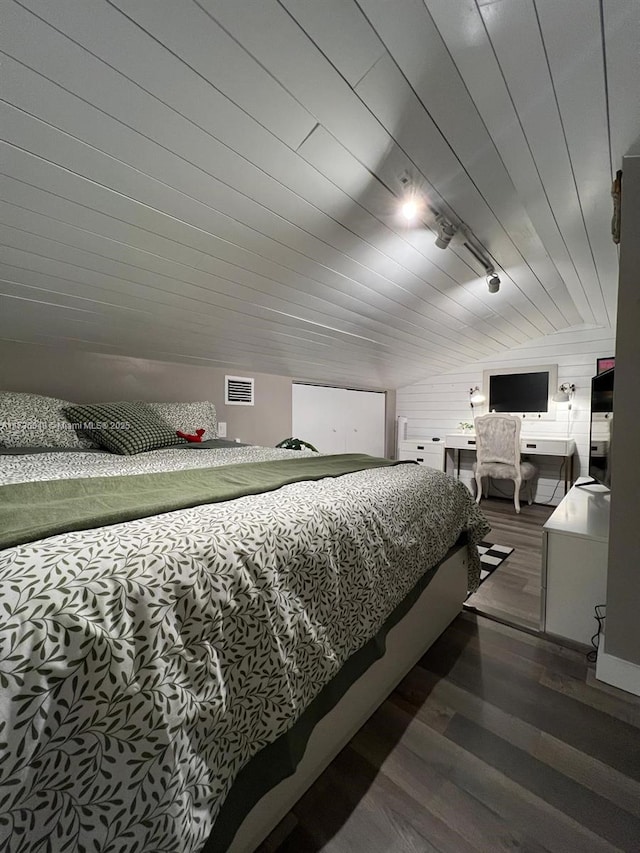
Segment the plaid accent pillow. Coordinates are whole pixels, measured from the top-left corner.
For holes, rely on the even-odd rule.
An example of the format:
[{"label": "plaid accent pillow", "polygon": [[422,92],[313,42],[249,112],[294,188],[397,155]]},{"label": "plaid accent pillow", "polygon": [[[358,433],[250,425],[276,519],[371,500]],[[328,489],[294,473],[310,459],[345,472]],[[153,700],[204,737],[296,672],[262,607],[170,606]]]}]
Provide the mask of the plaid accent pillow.
[{"label": "plaid accent pillow", "polygon": [[186,441],[178,437],[173,429],[166,423],[149,407],[142,403],[121,402],[121,403],[89,404],[77,404],[68,406],[63,409],[65,415],[74,425],[76,429],[81,429],[97,443],[109,451],[122,455],[130,455],[161,448],[186,444]]}]

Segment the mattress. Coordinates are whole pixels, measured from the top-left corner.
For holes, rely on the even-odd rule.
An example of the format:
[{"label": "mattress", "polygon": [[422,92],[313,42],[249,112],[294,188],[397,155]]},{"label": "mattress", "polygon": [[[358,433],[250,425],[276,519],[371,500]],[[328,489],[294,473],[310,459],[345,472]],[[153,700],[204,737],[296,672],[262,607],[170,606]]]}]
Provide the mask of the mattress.
[{"label": "mattress", "polygon": [[[279,490],[55,536],[0,551],[0,657],[0,741],[4,742],[0,784],[0,848],[5,851],[34,849],[49,835],[55,850],[166,851],[193,853],[202,849],[234,779],[249,759],[288,730],[348,659],[368,642],[421,577],[464,535],[473,558],[470,587],[477,583],[477,549],[488,527],[465,487],[433,469],[407,464],[282,486]],[[48,480],[136,475],[284,459],[300,452],[250,447],[205,449],[173,448],[130,457],[80,452],[0,457],[0,500],[3,485]]]}]

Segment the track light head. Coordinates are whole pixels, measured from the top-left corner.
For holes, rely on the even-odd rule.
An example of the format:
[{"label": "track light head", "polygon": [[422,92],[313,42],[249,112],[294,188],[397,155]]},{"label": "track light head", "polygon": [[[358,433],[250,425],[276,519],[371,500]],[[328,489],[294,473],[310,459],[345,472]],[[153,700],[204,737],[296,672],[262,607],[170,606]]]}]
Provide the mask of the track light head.
[{"label": "track light head", "polygon": [[497,293],[500,288],[500,279],[496,273],[494,272],[487,275],[487,283],[488,289],[490,293]]},{"label": "track light head", "polygon": [[450,222],[447,218],[440,214],[436,215],[436,224],[438,232],[438,236],[436,237],[435,244],[438,248],[446,249],[459,228],[454,223]]}]

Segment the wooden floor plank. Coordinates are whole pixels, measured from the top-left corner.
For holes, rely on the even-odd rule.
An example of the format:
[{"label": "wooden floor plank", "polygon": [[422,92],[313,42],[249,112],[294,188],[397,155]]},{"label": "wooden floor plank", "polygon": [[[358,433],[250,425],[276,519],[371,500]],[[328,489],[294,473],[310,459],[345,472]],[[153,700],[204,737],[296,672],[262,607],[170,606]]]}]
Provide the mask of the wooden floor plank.
[{"label": "wooden floor plank", "polygon": [[487,650],[495,658],[515,666],[521,671],[526,668],[528,673],[539,680],[549,673],[560,673],[573,676],[584,681],[587,673],[588,663],[585,655],[572,650],[570,655],[560,651],[561,647],[552,644],[533,646],[512,638],[506,639],[494,631],[481,633],[477,630],[477,624],[465,623],[459,620],[451,628],[452,634],[459,634],[464,637],[466,646],[477,651]]},{"label": "wooden floor plank", "polygon": [[433,647],[434,655],[427,654],[419,663],[437,675],[446,678],[466,690],[543,730],[635,779],[640,779],[640,753],[638,749],[637,729],[626,723],[540,684],[535,677],[513,664],[509,664],[467,646],[455,632],[446,632]]},{"label": "wooden floor plank", "polygon": [[581,653],[466,612],[453,623],[296,806],[288,819],[289,835],[282,841],[282,833],[264,853],[417,853],[492,853],[517,850],[532,853],[612,853],[640,849],[640,760],[638,728],[640,700],[619,691],[599,690]]},{"label": "wooden floor plank", "polygon": [[[636,817],[640,817],[640,782],[633,780],[605,764],[504,711],[480,698],[461,689],[447,680],[438,678],[421,667],[415,667],[394,693],[394,701],[406,710],[415,709],[415,717],[433,728],[430,710],[432,704],[436,702],[440,710],[440,720],[451,720],[457,715],[461,715],[485,728],[575,781],[620,807]],[[436,729],[445,734],[449,723]],[[420,704],[420,695],[428,697],[428,701]]]},{"label": "wooden floor plank", "polygon": [[[381,773],[353,748],[347,746],[325,772],[331,783],[322,797],[302,798],[295,811],[299,822],[316,843],[321,842],[325,851],[395,849],[415,853],[440,853],[427,836],[422,836],[419,830],[420,823],[425,824],[423,809],[400,789],[385,774]],[[358,808],[353,808],[357,794]],[[295,834],[288,839],[295,842]],[[337,827],[333,833],[331,827]]]},{"label": "wooden floor plank", "polygon": [[640,707],[630,702],[628,698],[621,698],[602,688],[608,687],[601,682],[595,682],[594,668],[588,671],[587,680],[577,678],[566,672],[560,672],[546,670],[541,679],[541,683],[548,687],[604,712],[640,729]]},{"label": "wooden floor plank", "polygon": [[540,629],[540,608],[542,559],[542,527],[555,508],[539,505],[523,506],[520,514],[515,513],[512,501],[496,498],[487,498],[481,502],[480,507],[492,529],[486,538],[493,543],[514,547],[514,551],[466,602],[466,607],[491,616],[532,629]]},{"label": "wooden floor plank", "polygon": [[438,805],[444,809],[447,803],[455,803],[449,818],[459,830],[474,836],[482,851],[525,849],[541,849],[561,853],[569,851],[611,851],[617,848],[531,792],[445,735],[434,731],[391,701],[384,704],[367,725],[376,725],[379,737],[405,726],[399,745],[416,755],[422,761],[422,774],[443,778],[465,795],[452,799],[452,787]]},{"label": "wooden floor plank", "polygon": [[539,797],[617,847],[629,853],[637,853],[640,839],[640,820],[616,805],[575,782],[569,777],[553,769],[524,750],[513,746],[505,739],[460,715],[455,715],[447,729],[445,736],[501,772],[518,784],[525,783],[528,789]]},{"label": "wooden floor plank", "polygon": [[[479,800],[456,782],[450,761],[445,760],[447,740],[443,739],[443,747],[439,754],[429,753],[430,739],[444,737],[430,728],[414,720],[394,703],[387,703],[369,722],[353,741],[354,748],[366,755],[381,768],[381,772],[390,777],[442,823],[464,839],[466,844],[475,850],[511,851],[515,849],[546,849],[536,844],[526,844],[524,835],[503,818],[497,811]],[[404,729],[404,733],[385,761],[383,757],[389,745],[389,736]]]}]

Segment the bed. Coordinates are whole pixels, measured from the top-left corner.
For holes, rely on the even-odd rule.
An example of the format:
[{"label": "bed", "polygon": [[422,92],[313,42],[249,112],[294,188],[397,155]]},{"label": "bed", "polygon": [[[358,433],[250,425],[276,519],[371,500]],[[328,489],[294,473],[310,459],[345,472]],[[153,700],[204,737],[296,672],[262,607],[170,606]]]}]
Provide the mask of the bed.
[{"label": "bed", "polygon": [[[92,486],[190,480],[263,466],[318,464],[317,454],[265,448],[224,446],[167,448],[124,457],[89,448],[38,452],[6,451],[0,458],[0,509],[8,507],[0,560],[0,850],[102,851],[106,853],[249,851],[257,845],[455,615],[478,576],[477,544],[488,528],[465,487],[433,469],[405,463],[301,479],[251,494],[126,519],[55,528],[57,488],[88,502]],[[21,501],[35,507],[23,541],[11,541],[14,505]],[[273,768],[278,747],[289,759],[267,779],[264,756]],[[362,658],[343,685],[340,679],[358,657]]]}]

